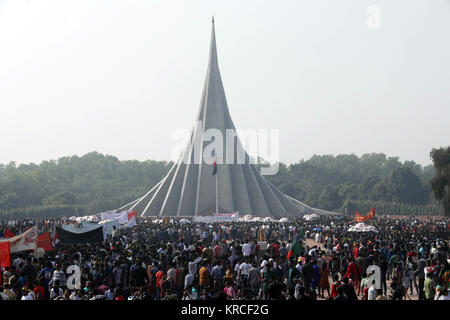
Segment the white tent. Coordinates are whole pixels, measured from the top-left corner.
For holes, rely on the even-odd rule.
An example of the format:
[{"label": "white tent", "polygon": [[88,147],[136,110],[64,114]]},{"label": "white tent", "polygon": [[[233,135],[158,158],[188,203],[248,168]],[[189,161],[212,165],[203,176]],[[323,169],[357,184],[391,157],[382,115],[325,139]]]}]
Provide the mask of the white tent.
[{"label": "white tent", "polygon": [[378,232],[378,230],[373,226],[368,225],[364,223],[358,223],[355,225],[350,227],[347,231],[350,232]]},{"label": "white tent", "polygon": [[307,221],[311,221],[316,219],[319,218],[319,215],[315,214],[311,214],[307,215],[304,215],[303,218],[304,219]]}]

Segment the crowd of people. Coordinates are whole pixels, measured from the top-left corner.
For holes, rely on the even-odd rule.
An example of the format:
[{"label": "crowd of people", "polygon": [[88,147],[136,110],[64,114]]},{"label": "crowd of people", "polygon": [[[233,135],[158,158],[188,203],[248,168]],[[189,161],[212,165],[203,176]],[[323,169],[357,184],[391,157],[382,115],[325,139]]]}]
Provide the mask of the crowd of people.
[{"label": "crowd of people", "polygon": [[[422,221],[413,217],[398,219],[378,217],[367,222],[376,227],[378,232],[348,232],[348,227],[354,224],[353,217],[343,216],[321,216],[309,221],[301,218],[290,218],[283,222],[271,221],[248,222],[240,221],[205,223],[181,221],[177,219],[167,222],[139,218],[137,225],[131,228],[117,230],[101,243],[78,244],[61,242],[42,256],[38,256],[33,252],[19,252],[11,255],[11,267],[0,269],[0,300],[252,300],[257,299],[284,300],[402,300],[417,296],[419,300],[449,300],[450,269],[449,260],[449,228],[447,220],[429,218]],[[17,235],[35,224],[41,232],[53,232],[55,226],[66,222],[59,220],[25,220],[4,222],[0,230],[8,228]],[[78,266],[81,272],[80,286],[72,289],[68,282],[72,265]],[[374,269],[380,271],[372,275]]]}]

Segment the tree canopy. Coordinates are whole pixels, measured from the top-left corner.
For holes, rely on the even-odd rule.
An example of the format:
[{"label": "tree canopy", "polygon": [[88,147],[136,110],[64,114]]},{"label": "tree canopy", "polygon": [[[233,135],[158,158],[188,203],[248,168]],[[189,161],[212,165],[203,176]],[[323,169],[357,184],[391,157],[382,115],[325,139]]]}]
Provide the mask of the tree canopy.
[{"label": "tree canopy", "polygon": [[[64,157],[57,160],[44,161],[40,164],[0,164],[0,219],[14,217],[55,217],[92,214],[117,208],[141,196],[164,177],[172,164],[164,161],[143,161],[131,160],[121,161],[115,157],[94,152],[81,156]],[[436,172],[432,165],[423,167],[413,161],[400,162],[397,157],[388,157],[384,154],[374,153],[360,156],[352,155],[316,155],[309,159],[288,166],[281,163],[279,174],[266,177],[283,192],[311,206],[327,210],[352,214],[357,210],[365,215],[374,205],[379,213],[400,214],[441,214],[442,210],[438,201],[433,198],[430,182]],[[447,190],[447,205],[450,204],[448,193],[448,165],[444,169],[439,165],[445,162],[437,152],[435,163],[439,178],[433,178],[433,188],[435,195],[445,194],[442,190]]]},{"label": "tree canopy", "polygon": [[450,216],[450,147],[445,148],[433,149],[430,154],[433,161],[436,173],[431,181],[431,185],[435,198],[442,203],[444,210],[446,215]]}]

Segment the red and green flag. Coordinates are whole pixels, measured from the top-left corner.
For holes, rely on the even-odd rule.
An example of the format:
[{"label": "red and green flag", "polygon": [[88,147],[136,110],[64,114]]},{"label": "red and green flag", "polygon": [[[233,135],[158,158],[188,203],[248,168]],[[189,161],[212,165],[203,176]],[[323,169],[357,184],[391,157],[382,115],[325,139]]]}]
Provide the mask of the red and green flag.
[{"label": "red and green flag", "polygon": [[213,167],[213,169],[212,176],[216,175],[217,171],[217,167],[216,160],[214,160]]},{"label": "red and green flag", "polygon": [[291,244],[287,255],[286,258],[288,261],[291,257],[296,258],[297,258],[302,254],[303,250],[303,247],[301,243],[301,241],[300,243],[296,237],[293,242]]}]

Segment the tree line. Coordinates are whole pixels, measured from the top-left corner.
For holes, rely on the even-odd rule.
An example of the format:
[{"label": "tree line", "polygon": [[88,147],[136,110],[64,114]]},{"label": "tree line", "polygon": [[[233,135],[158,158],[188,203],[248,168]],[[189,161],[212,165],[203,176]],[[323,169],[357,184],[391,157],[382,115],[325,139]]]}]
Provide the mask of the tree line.
[{"label": "tree line", "polygon": [[[64,157],[57,160],[44,161],[40,164],[0,164],[0,219],[54,217],[92,214],[117,208],[141,196],[163,178],[173,164],[165,161],[145,161],[129,160],[121,161],[115,157],[94,152],[81,156]],[[351,214],[357,210],[364,215],[375,205],[377,213],[423,215],[442,214],[443,210],[438,201],[434,199],[431,184],[436,171],[433,165],[423,167],[413,161],[400,161],[398,157],[388,157],[380,152],[360,156],[352,155],[321,155],[289,165],[280,164],[279,174],[266,177],[283,192],[311,206],[327,210]]]}]

